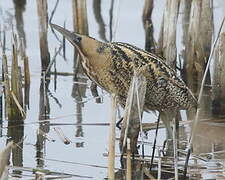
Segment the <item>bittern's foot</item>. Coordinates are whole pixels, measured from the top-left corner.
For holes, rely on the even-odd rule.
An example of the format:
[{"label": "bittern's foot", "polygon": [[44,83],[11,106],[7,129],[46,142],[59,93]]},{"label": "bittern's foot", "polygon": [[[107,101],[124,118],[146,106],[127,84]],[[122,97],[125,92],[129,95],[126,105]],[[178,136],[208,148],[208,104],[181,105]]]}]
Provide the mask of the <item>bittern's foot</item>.
[{"label": "bittern's foot", "polygon": [[166,139],[163,144],[163,149],[162,150],[163,156],[173,156],[173,140],[171,139]]},{"label": "bittern's foot", "polygon": [[121,130],[121,122],[123,121],[123,117],[116,123],[116,127]]}]

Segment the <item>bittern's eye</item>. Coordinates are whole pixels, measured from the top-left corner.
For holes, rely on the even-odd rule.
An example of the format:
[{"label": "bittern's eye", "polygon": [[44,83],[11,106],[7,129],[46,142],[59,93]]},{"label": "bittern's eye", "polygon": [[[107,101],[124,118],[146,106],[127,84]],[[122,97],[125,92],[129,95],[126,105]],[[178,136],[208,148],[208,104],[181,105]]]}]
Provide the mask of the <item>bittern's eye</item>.
[{"label": "bittern's eye", "polygon": [[77,42],[80,42],[82,38],[81,37],[77,37]]},{"label": "bittern's eye", "polygon": [[78,42],[79,44],[82,38],[78,36],[75,36],[73,39],[74,43],[78,44]]}]

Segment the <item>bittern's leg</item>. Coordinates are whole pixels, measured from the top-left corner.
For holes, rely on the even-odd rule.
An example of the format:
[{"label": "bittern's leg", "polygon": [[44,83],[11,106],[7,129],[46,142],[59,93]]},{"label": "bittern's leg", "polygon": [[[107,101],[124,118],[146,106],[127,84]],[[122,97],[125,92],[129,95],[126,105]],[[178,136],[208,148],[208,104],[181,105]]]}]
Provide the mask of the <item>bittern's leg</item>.
[{"label": "bittern's leg", "polygon": [[[171,112],[162,111],[164,112],[160,112],[161,118],[161,119],[163,122],[165,126],[167,135],[166,142],[167,148],[166,155],[169,155],[167,156],[173,155],[173,136],[172,121],[174,117],[175,119],[175,114],[177,113],[173,112],[169,111]],[[164,144],[165,146],[165,143]]]}]

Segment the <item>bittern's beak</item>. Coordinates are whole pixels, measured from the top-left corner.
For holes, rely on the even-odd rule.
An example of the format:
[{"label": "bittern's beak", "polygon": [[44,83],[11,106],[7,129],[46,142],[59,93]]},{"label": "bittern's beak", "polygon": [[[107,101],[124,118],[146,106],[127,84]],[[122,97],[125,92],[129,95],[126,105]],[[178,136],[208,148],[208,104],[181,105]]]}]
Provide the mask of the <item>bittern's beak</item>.
[{"label": "bittern's beak", "polygon": [[64,37],[65,35],[65,38],[71,42],[71,43],[75,45],[79,45],[80,42],[82,38],[77,34],[67,30],[67,29],[64,28],[55,24],[50,24],[52,28],[56,30],[62,34]]}]

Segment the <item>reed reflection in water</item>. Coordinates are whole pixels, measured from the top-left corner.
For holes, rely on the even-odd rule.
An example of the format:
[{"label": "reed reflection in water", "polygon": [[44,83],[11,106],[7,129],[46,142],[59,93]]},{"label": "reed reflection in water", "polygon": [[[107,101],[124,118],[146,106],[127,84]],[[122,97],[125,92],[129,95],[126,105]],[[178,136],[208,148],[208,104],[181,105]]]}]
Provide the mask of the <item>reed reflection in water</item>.
[{"label": "reed reflection in water", "polygon": [[[108,96],[98,106],[95,102],[96,96],[92,96],[90,86],[102,96],[100,88],[90,82],[83,72],[80,63],[80,58],[70,44],[66,41],[65,48],[65,57],[60,50],[53,65],[54,71],[45,72],[50,63],[55,51],[60,44],[53,35],[48,25],[48,18],[54,7],[53,3],[49,1],[19,1],[13,0],[9,8],[13,8],[13,24],[18,35],[18,49],[29,49],[32,41],[36,48],[23,55],[28,57],[31,75],[31,82],[30,93],[34,96],[29,96],[29,88],[25,86],[22,79],[23,95],[23,107],[28,117],[23,121],[9,120],[4,116],[0,123],[3,127],[8,126],[7,131],[0,128],[0,142],[7,143],[6,138],[14,140],[20,147],[13,149],[11,160],[13,166],[27,166],[51,169],[74,173],[80,170],[80,174],[92,174],[97,176],[101,173],[101,178],[106,177],[106,171],[95,167],[89,172],[73,164],[69,164],[67,161],[84,163],[83,162],[105,164],[106,158],[102,156],[107,146],[107,127],[101,128],[94,128],[90,133],[84,123],[94,123],[91,119],[99,119],[107,121]],[[160,53],[166,55],[167,43],[160,46],[160,39],[165,39],[165,28],[169,25],[159,21],[164,12],[164,20],[172,16],[165,17],[166,13],[170,13],[168,1],[146,1],[135,3],[125,1],[118,4],[118,0],[106,1],[102,0],[84,1],[75,0],[64,2],[59,0],[52,22],[86,35],[90,35],[105,42],[113,40],[126,41],[150,52]],[[174,51],[176,62],[172,64],[177,71],[197,97],[213,39],[213,34],[217,33],[218,26],[220,6],[224,8],[224,3],[219,4],[219,0],[213,2],[215,7],[208,1],[187,1],[183,0],[176,11],[177,25],[173,26],[176,36],[175,42],[177,52]],[[222,53],[224,38],[224,33],[220,39],[214,62],[215,70],[207,74],[207,81],[203,95],[204,101],[202,107],[201,119],[208,119],[199,125],[193,145],[194,154],[200,157],[208,156],[213,160],[219,161],[225,155],[219,151],[224,151],[224,101],[224,75],[222,70],[224,66],[223,61],[224,57]],[[54,120],[60,123],[69,123],[72,118],[72,123],[80,125],[61,126],[66,136],[72,138],[72,145],[65,145],[54,143],[48,143],[44,135],[56,136],[52,130],[54,123],[52,119],[57,116],[62,117],[75,112],[76,115]],[[194,112],[182,112],[177,115],[179,122],[179,138],[180,142],[179,149],[185,149],[190,129],[188,123],[181,120],[190,120],[194,118]],[[9,40],[10,32],[6,31],[7,43],[6,53],[9,58],[11,46]],[[116,179],[126,179],[124,170],[119,169],[116,173]],[[68,164],[60,162],[54,164],[47,161],[49,157],[60,160],[65,159]],[[137,179],[143,179],[143,166],[138,165]],[[144,114],[144,122],[157,119],[148,114]],[[146,155],[151,155],[152,146],[145,145]],[[98,141],[97,145],[91,147],[91,152],[86,149],[94,140]],[[152,143],[152,135],[156,131],[149,131],[147,141]],[[31,130],[26,123],[35,121],[35,128]],[[30,27],[34,25],[39,27],[37,33],[30,31]],[[103,113],[95,114],[93,108],[103,108]],[[35,18],[29,18],[27,13],[31,8],[35,9],[32,14]],[[161,178],[174,177],[172,173],[162,174]],[[162,144],[164,136],[160,134],[158,146]],[[29,143],[26,139],[21,142],[26,135],[33,138]],[[27,163],[28,159],[35,159],[37,164]],[[23,175],[22,170],[15,170],[14,174]],[[35,144],[35,150],[30,147],[28,143]],[[120,162],[116,158],[116,166],[120,168]],[[157,176],[157,172],[153,170],[152,175]],[[19,57],[19,65],[24,63]],[[81,151],[86,153],[81,159]],[[34,86],[32,83],[40,82],[40,84]],[[67,153],[59,157],[62,151]],[[32,39],[37,36],[38,42]],[[21,72],[23,80],[23,66]],[[117,137],[121,132],[117,130]],[[91,157],[87,154],[92,154],[92,158],[83,157]],[[5,6],[0,6],[3,11]],[[34,20],[32,25],[30,19]],[[35,52],[40,50],[40,54]],[[8,63],[10,67],[10,57]],[[40,62],[40,67],[36,64]],[[54,72],[54,82],[52,79]],[[65,87],[60,86],[65,83]],[[81,138],[81,142],[76,140]],[[156,156],[156,161],[160,159]],[[38,73],[38,82],[36,79]],[[98,157],[96,161],[92,160]],[[101,134],[101,138],[97,135]]]}]

